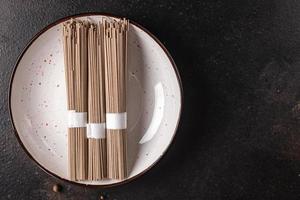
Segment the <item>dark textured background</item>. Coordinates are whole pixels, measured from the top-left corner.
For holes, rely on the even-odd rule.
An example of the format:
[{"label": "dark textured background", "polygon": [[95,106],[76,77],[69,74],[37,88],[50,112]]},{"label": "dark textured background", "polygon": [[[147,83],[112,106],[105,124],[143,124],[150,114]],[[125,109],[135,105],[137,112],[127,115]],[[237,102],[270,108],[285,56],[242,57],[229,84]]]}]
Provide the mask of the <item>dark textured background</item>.
[{"label": "dark textured background", "polygon": [[[105,194],[107,199],[226,199],[300,199],[300,68],[300,1],[277,0],[269,1],[254,0],[244,1],[214,1],[210,0],[194,1],[175,0],[153,1],[134,0],[130,1],[66,1],[0,0],[0,131],[0,199],[98,199],[100,194]],[[8,114],[7,97],[10,76],[16,59],[31,38],[40,30],[51,22],[69,15],[93,11],[106,12],[129,17],[147,28],[162,41],[170,52],[178,66],[184,86],[184,107],[180,126],[173,144],[161,162],[145,175],[127,185],[104,189],[93,189],[67,184],[47,175],[32,162],[20,147],[13,133]],[[59,182],[63,187],[62,193],[54,193],[51,186]]]}]

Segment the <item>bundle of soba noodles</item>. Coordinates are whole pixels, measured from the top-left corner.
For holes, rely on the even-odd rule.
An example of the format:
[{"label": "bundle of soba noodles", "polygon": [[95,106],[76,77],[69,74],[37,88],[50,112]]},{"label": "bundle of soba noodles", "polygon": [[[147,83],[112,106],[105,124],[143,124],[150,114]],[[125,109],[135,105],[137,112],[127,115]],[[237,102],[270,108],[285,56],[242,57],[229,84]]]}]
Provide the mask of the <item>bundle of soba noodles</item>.
[{"label": "bundle of soba noodles", "polygon": [[85,180],[87,176],[87,145],[86,132],[87,110],[87,24],[84,22],[74,21],[72,20],[65,23],[63,28],[64,44],[65,67],[66,81],[68,105],[68,145],[69,167],[70,180]]},{"label": "bundle of soba noodles", "polygon": [[105,124],[105,102],[104,73],[103,50],[103,28],[102,24],[97,25],[91,24],[88,31],[88,98],[88,122],[87,126],[88,132],[88,180],[100,180],[107,177],[106,147]]},{"label": "bundle of soba noodles", "polygon": [[113,21],[104,20],[104,49],[105,71],[106,105],[107,141],[108,169],[108,177],[114,179],[123,179],[127,177],[127,150],[126,133],[127,123],[126,100],[126,89],[127,67],[127,39],[128,21],[124,19],[125,20]]}]

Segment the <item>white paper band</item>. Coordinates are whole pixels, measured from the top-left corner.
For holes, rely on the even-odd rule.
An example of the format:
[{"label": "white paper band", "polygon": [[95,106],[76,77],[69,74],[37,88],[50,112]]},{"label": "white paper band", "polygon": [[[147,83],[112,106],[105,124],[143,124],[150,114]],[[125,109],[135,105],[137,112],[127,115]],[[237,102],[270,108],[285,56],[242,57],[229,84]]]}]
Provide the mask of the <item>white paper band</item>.
[{"label": "white paper band", "polygon": [[86,127],[87,119],[87,112],[77,112],[74,110],[69,110],[68,113],[68,126],[69,128]]},{"label": "white paper band", "polygon": [[106,113],[106,128],[109,129],[126,129],[127,127],[127,113],[125,112],[123,113]]},{"label": "white paper band", "polygon": [[87,124],[87,137],[90,138],[100,139],[101,138],[105,138],[105,123],[91,123]]}]

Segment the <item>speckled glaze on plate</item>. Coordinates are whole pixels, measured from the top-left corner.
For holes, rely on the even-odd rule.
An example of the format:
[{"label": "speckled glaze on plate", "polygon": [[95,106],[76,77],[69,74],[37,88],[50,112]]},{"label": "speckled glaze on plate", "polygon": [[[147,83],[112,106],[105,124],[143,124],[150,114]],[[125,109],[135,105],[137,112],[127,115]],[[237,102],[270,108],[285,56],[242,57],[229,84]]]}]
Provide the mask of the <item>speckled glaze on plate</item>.
[{"label": "speckled glaze on plate", "polygon": [[[62,23],[70,18],[70,16],[50,25],[40,32],[29,44],[19,59],[12,77],[10,91],[10,109],[13,125],[17,136],[24,149],[35,162],[46,171],[55,176],[68,181],[67,137],[67,128],[66,123],[67,115],[66,94],[62,37]],[[127,107],[128,117],[128,157],[129,175],[128,179],[122,181],[112,180],[75,182],[81,184],[106,186],[126,182],[149,170],[161,157],[169,146],[175,134],[179,122],[181,107],[181,84],[175,64],[162,44],[152,35],[138,24],[131,22],[130,26],[128,46],[128,82],[127,95],[128,103]],[[94,14],[84,14],[72,17],[93,21],[97,21],[104,17],[113,17],[108,15]]]}]

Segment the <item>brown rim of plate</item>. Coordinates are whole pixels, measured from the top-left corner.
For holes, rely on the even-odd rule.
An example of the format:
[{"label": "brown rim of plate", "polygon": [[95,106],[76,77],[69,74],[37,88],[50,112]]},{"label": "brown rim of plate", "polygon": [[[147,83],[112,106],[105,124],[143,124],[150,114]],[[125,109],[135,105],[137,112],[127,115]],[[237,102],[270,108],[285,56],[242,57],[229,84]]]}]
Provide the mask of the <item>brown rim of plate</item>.
[{"label": "brown rim of plate", "polygon": [[14,78],[15,73],[20,61],[27,50],[39,36],[54,26],[72,18],[82,17],[86,16],[99,15],[117,18],[124,18],[124,17],[107,13],[101,12],[90,12],[86,13],[77,14],[65,17],[64,17],[48,25],[38,32],[28,43],[25,47],[22,52],[19,56],[13,70],[10,80],[8,98],[9,113],[14,133],[19,143],[22,147],[31,160],[35,162],[40,168],[48,174],[54,177],[69,183],[86,187],[91,187],[104,188],[116,186],[125,184],[143,175],[147,172],[159,162],[166,153],[170,147],[174,140],[179,124],[181,116],[183,103],[183,88],[179,73],[179,72],[173,59],[170,54],[162,43],[150,32],[148,30],[137,23],[129,19],[130,23],[136,26],[148,34],[154,41],[158,43],[168,57],[171,63],[176,74],[177,80],[179,84],[180,88],[180,94],[181,92],[180,98],[181,102],[179,114],[179,118],[178,118],[175,130],[170,143],[158,159],[147,168],[138,174],[132,177],[117,183],[101,185],[92,185],[71,181],[67,179],[63,178],[59,176],[47,169],[38,162],[30,153],[25,146],[21,140],[17,131],[15,125],[12,115],[11,104],[11,98],[12,86]]}]

